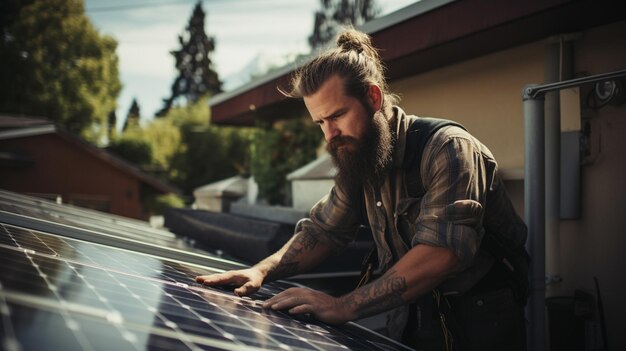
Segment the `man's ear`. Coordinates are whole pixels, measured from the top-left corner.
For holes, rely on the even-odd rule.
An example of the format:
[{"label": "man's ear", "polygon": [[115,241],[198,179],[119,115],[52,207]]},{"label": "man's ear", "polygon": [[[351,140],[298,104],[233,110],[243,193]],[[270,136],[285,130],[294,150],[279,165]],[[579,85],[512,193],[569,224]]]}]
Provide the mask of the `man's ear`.
[{"label": "man's ear", "polygon": [[381,109],[383,101],[383,96],[381,88],[377,85],[373,84],[369,86],[367,94],[368,101],[375,112]]}]

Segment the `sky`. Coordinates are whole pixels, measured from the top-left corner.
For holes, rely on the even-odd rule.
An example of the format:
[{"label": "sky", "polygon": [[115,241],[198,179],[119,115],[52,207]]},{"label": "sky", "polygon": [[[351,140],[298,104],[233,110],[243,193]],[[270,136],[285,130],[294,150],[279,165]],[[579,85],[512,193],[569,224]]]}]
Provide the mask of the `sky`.
[{"label": "sky", "polygon": [[[179,48],[178,35],[183,34],[197,0],[85,0],[85,12],[100,33],[114,37],[118,43],[119,69],[123,88],[118,99],[118,129],[125,118],[133,98],[137,98],[143,123],[148,120],[162,107],[162,99],[169,97],[171,85],[177,75],[174,58],[169,52]],[[320,0],[202,0],[205,13],[205,32],[215,39],[216,47],[210,57],[221,80],[228,80],[233,77],[227,87],[232,86],[236,80],[235,76],[257,57],[281,64],[287,63],[288,58],[298,54],[310,52],[307,40],[313,29],[313,14],[320,6]],[[416,2],[416,0],[378,0],[383,14],[388,14]]]}]

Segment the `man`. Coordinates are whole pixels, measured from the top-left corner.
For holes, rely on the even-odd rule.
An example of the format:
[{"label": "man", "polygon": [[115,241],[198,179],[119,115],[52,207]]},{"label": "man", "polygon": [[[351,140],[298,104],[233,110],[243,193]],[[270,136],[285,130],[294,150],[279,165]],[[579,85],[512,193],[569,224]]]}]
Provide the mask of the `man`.
[{"label": "man", "polygon": [[[395,103],[397,98],[387,90],[381,62],[367,35],[350,28],[339,36],[336,47],[303,66],[295,75],[291,97],[302,97],[313,121],[322,129],[328,149],[338,170],[335,185],[329,194],[313,207],[310,217],[296,225],[296,234],[277,252],[249,269],[197,277],[197,281],[206,285],[234,284],[236,295],[248,295],[258,290],[263,283],[307,271],[345,247],[352,239],[365,214],[376,244],[380,271],[385,273],[377,279],[343,296],[335,297],[311,289],[291,288],[264,302],[266,308],[285,310],[292,314],[309,314],[324,322],[338,324],[393,310],[389,331],[390,336],[420,349],[505,350],[524,350],[525,332],[523,314],[525,295],[516,289],[510,274],[497,259],[507,255],[490,252],[482,244],[487,229],[498,232],[498,237],[522,252],[527,229],[513,208],[498,175],[496,162],[488,149],[459,126],[450,125],[437,129],[422,150],[413,150],[407,145],[409,124],[416,119],[406,115]],[[421,177],[425,193],[419,198],[407,189],[408,177]],[[405,152],[410,157],[421,152],[420,172],[407,172]]]}]

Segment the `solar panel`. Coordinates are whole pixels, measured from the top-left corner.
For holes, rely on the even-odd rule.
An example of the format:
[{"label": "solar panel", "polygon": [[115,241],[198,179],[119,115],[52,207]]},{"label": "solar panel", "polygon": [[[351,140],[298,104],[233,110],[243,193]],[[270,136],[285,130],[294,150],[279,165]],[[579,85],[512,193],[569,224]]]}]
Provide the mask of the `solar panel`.
[{"label": "solar panel", "polygon": [[174,258],[187,256],[177,254],[163,255],[169,248],[151,252],[152,247],[134,250],[140,243],[128,247],[129,238],[108,238],[106,242],[98,237],[106,234],[6,211],[0,211],[0,322],[0,340],[4,350],[210,350],[398,350],[406,349],[401,345],[352,323],[339,327],[333,327],[307,318],[295,318],[285,313],[261,308],[261,301],[295,284],[284,281],[267,284],[256,294],[243,298],[233,295],[231,288],[214,288],[201,286],[194,281],[194,276],[239,266],[233,261],[205,259],[202,265]]},{"label": "solar panel", "polygon": [[[61,205],[51,201],[0,190],[0,209],[7,209],[12,208],[14,212],[27,214],[33,217],[41,217],[68,224],[74,224],[79,223],[82,227],[87,228],[96,229],[102,232],[114,233],[118,235],[124,235],[130,238],[139,238],[149,240],[154,243],[171,247],[181,247],[185,244],[171,232],[151,227],[147,222],[132,219],[69,205]],[[119,229],[123,229],[122,233]],[[148,238],[145,234],[149,234]]]}]

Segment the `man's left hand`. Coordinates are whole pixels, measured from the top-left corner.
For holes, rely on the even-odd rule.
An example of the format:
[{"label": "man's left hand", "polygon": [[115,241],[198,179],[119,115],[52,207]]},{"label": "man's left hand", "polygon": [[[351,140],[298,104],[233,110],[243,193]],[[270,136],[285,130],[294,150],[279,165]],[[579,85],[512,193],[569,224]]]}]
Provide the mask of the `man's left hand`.
[{"label": "man's left hand", "polygon": [[310,314],[320,321],[331,324],[341,324],[353,319],[346,306],[340,302],[340,299],[318,291],[304,288],[291,288],[282,292],[267,300],[263,305],[264,308],[269,308],[275,310],[287,310],[291,314]]}]

